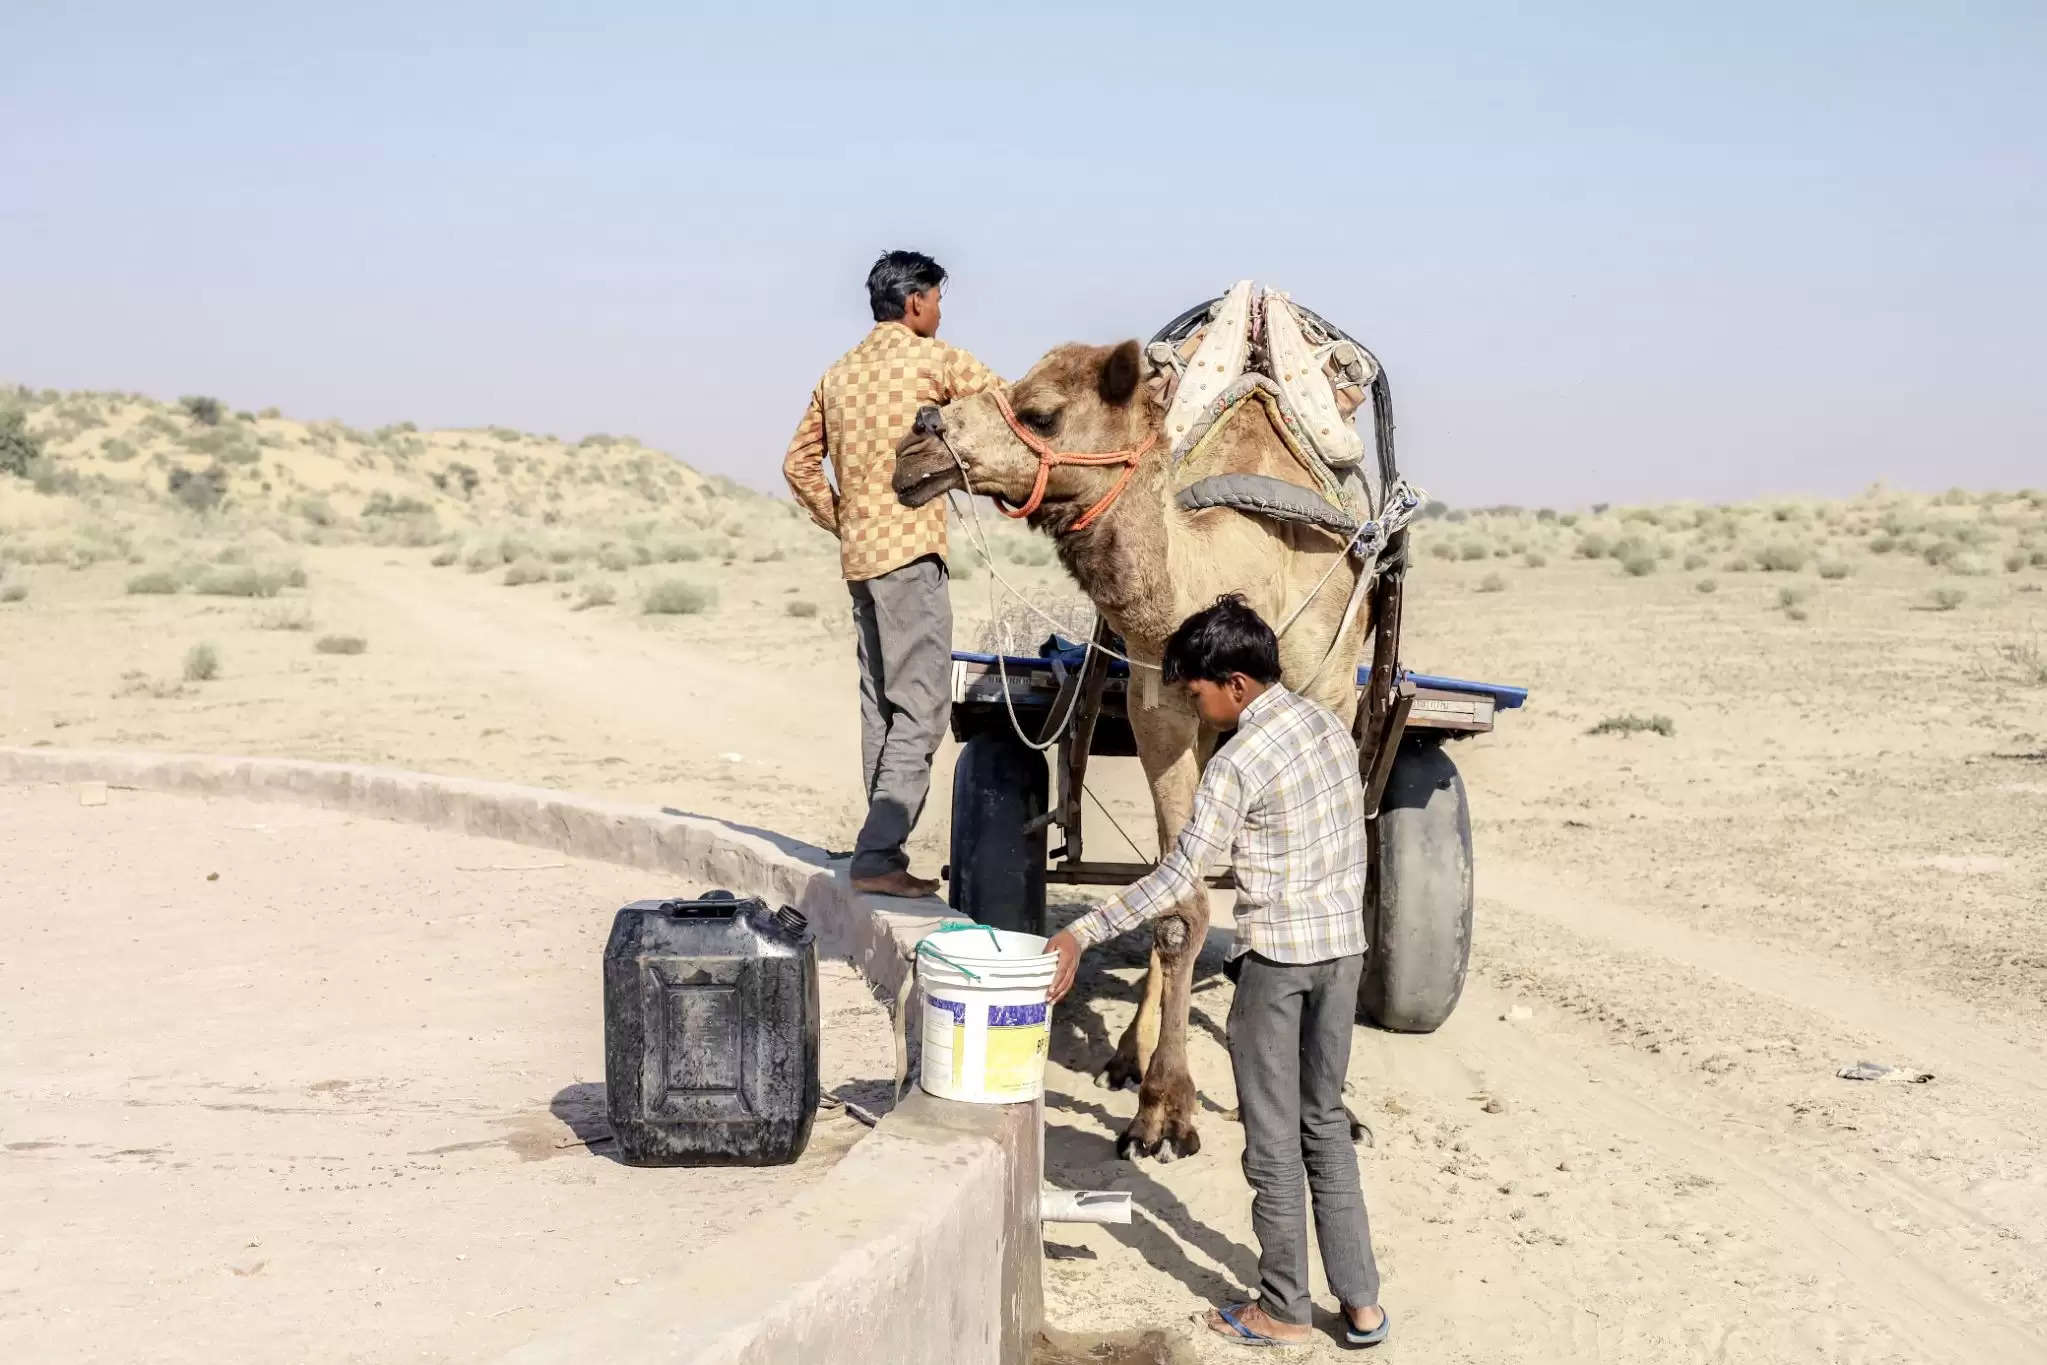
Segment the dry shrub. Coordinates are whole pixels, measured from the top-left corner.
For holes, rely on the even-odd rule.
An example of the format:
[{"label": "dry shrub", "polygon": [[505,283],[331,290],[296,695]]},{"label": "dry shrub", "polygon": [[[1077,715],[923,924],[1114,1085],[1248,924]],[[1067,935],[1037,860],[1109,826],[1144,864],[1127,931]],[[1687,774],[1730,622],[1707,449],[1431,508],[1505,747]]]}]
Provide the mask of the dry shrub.
[{"label": "dry shrub", "polygon": [[648,590],[642,602],[642,614],[671,615],[690,615],[705,612],[715,605],[717,598],[715,588],[681,579],[669,579],[655,585]]},{"label": "dry shrub", "polygon": [[1775,541],[1764,546],[1756,555],[1757,563],[1764,572],[1796,572],[1804,568],[1811,556],[1804,546],[1784,541]]},{"label": "dry shrub", "polygon": [[1638,733],[1654,733],[1663,737],[1674,737],[1674,721],[1667,716],[1659,715],[1644,717],[1630,713],[1604,718],[1586,732],[1590,735],[1618,734],[1626,736]]},{"label": "dry shrub", "polygon": [[316,640],[314,648],[317,653],[336,655],[359,655],[366,651],[366,641],[363,637],[353,636],[329,635]]},{"label": "dry shrub", "polygon": [[185,656],[183,664],[183,676],[186,681],[197,682],[210,681],[218,676],[220,664],[218,650],[210,642],[193,645]]}]

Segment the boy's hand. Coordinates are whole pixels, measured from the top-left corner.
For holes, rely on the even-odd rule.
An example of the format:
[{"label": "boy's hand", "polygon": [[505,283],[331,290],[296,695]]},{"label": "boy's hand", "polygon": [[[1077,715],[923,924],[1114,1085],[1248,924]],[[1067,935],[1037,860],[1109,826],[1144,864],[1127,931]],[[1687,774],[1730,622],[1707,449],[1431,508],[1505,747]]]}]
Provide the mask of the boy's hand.
[{"label": "boy's hand", "polygon": [[1047,951],[1058,954],[1059,960],[1054,979],[1049,990],[1049,1000],[1055,1004],[1070,991],[1074,982],[1083,948],[1075,937],[1069,932],[1061,930],[1048,941]]}]

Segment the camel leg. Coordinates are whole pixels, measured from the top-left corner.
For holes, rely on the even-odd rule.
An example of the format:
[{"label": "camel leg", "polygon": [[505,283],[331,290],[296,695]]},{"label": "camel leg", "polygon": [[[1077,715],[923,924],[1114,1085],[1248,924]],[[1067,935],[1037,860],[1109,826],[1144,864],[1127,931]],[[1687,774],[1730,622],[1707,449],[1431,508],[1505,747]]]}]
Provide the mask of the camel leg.
[{"label": "camel leg", "polygon": [[1158,952],[1155,947],[1150,956],[1144,991],[1137,1013],[1126,1028],[1115,1052],[1106,1064],[1098,1080],[1101,1085],[1109,1089],[1139,1088],[1157,1048],[1164,977]]},{"label": "camel leg", "polygon": [[[1190,711],[1169,701],[1155,709],[1132,706],[1131,725],[1153,800],[1159,849],[1167,849],[1189,816],[1199,775],[1198,722]],[[1155,937],[1141,1004],[1100,1075],[1100,1083],[1111,1089],[1138,1088],[1150,1069],[1159,1042],[1167,973],[1162,964]]]},{"label": "camel leg", "polygon": [[1161,1156],[1165,1159],[1194,1155],[1201,1149],[1197,1121],[1198,1097],[1188,1064],[1187,1037],[1191,977],[1210,919],[1205,887],[1188,903],[1156,922],[1154,958],[1164,979],[1157,1046],[1140,1088],[1139,1111],[1117,1143],[1118,1156]]},{"label": "camel leg", "polygon": [[[1196,1093],[1188,1065],[1186,1037],[1193,966],[1205,940],[1210,915],[1206,887],[1200,887],[1189,901],[1154,923],[1152,951],[1143,1002],[1103,1075],[1112,1086],[1139,1080],[1139,1113],[1118,1143],[1118,1153],[1193,1155],[1199,1148]],[[1131,720],[1153,797],[1161,849],[1168,847],[1190,815],[1200,765],[1199,725],[1190,711],[1170,703],[1152,710],[1136,709]]]}]

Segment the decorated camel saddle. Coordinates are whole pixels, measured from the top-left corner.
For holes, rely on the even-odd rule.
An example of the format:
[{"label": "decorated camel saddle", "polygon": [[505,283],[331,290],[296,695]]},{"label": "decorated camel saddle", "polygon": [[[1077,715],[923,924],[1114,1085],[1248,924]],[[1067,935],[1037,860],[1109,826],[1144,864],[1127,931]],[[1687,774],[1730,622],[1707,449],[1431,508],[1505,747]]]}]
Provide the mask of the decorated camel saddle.
[{"label": "decorated camel saddle", "polygon": [[[1174,500],[1187,511],[1226,506],[1249,514],[1321,527],[1346,539],[1370,576],[1392,535],[1407,524],[1422,505],[1422,494],[1400,477],[1392,458],[1390,399],[1379,363],[1366,348],[1285,294],[1245,279],[1218,299],[1184,313],[1153,337],[1147,353],[1170,376],[1166,425]],[[1270,421],[1307,476],[1306,486],[1272,476],[1224,470],[1216,437],[1234,420]],[[1372,399],[1378,448],[1372,460],[1352,418]]]}]

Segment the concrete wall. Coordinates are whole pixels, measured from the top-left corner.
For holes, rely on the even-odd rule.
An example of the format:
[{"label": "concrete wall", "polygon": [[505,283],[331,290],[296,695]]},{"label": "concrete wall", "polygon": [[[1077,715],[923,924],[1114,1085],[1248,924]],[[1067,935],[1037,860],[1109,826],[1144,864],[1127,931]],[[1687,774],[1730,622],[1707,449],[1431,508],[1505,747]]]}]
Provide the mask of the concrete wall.
[{"label": "concrete wall", "polygon": [[[962,1106],[914,1092],[824,1178],[798,1199],[693,1259],[683,1272],[637,1286],[546,1332],[508,1358],[523,1365],[590,1360],[755,1365],[841,1360],[910,1365],[1025,1365],[1042,1319],[1038,1202],[1042,1165],[1042,1116],[1035,1106]],[[539,789],[360,766],[268,759],[0,747],[0,782],[105,782],[109,787],[283,801],[450,829],[669,874],[677,894],[719,887],[801,909],[818,934],[821,954],[851,959],[883,994],[893,996],[907,976],[915,941],[946,913],[940,902],[877,902],[856,894],[819,849],[778,835],[697,816]]]}]

